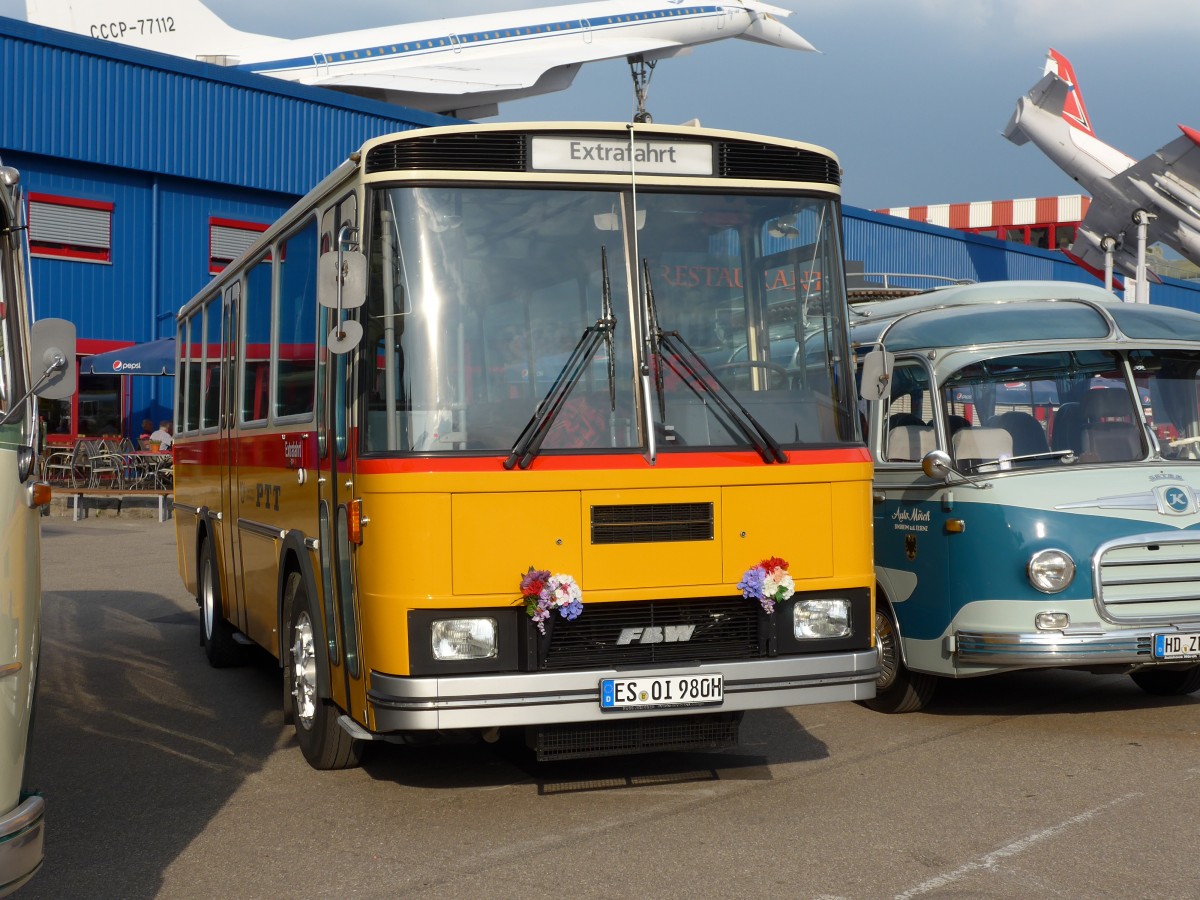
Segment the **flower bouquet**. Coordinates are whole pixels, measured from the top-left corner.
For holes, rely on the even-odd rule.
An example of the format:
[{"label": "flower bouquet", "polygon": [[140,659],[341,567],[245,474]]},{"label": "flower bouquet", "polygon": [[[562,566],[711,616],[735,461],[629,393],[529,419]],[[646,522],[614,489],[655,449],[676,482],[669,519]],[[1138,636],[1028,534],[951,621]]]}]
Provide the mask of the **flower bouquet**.
[{"label": "flower bouquet", "polygon": [[520,590],[527,613],[533,620],[541,633],[545,635],[545,622],[556,608],[560,615],[567,620],[574,620],[583,612],[581,589],[571,576],[563,574],[552,574],[547,570],[537,570],[531,566],[521,580]]},{"label": "flower bouquet", "polygon": [[767,614],[772,614],[776,603],[790,598],[794,593],[794,581],[788,572],[789,564],[781,558],[771,557],[748,569],[737,586],[742,592],[745,598],[759,601]]}]

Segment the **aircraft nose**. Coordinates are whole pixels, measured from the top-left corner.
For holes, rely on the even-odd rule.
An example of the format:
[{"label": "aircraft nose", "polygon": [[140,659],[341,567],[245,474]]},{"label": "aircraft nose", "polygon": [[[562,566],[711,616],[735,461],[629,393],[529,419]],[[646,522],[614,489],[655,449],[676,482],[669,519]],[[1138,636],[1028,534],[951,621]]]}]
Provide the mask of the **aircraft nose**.
[{"label": "aircraft nose", "polygon": [[739,37],[747,40],[793,50],[816,52],[816,48],[804,38],[770,15],[754,15],[750,24]]}]

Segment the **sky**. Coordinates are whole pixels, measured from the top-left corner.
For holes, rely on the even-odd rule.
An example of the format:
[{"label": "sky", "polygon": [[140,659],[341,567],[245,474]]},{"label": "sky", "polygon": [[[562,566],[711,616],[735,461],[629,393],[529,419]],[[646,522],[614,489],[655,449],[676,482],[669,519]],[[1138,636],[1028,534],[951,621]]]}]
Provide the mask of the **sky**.
[{"label": "sky", "polygon": [[[696,118],[704,125],[808,141],[832,149],[842,161],[844,201],[851,206],[874,208],[1079,193],[1076,184],[1029,143],[1019,148],[1001,136],[1020,96],[1039,80],[1049,46],[1070,58],[1098,137],[1138,160],[1178,136],[1177,124],[1200,126],[1200,0],[1159,0],[1143,5],[1129,0],[771,0],[794,12],[783,21],[819,49],[808,54],[732,39],[700,47],[687,56],[660,62],[651,81],[647,106],[657,123],[680,123]],[[235,29],[293,37],[439,18],[562,4],[561,0],[338,0],[208,0],[209,7]],[[635,108],[630,73],[623,60],[585,65],[567,90],[502,105],[498,121],[628,120]],[[24,19],[24,0],[0,0],[0,14]],[[172,0],[156,0],[155,15],[167,14]]]}]

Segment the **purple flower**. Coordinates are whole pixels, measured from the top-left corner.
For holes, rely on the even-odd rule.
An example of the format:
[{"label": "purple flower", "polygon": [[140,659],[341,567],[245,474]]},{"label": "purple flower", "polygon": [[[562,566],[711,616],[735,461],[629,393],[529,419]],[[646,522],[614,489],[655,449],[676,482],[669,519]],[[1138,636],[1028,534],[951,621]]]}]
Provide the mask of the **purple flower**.
[{"label": "purple flower", "polygon": [[764,585],[766,574],[760,566],[753,566],[744,573],[742,581],[737,584],[737,588],[742,591],[744,597],[761,601],[765,600]]}]

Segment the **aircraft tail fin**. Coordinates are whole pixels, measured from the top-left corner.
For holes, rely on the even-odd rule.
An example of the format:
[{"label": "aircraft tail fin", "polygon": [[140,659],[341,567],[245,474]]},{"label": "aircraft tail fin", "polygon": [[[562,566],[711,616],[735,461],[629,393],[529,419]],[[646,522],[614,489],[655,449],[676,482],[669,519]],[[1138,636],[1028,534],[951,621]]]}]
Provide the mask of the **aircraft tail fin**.
[{"label": "aircraft tail fin", "polygon": [[185,57],[223,53],[242,44],[248,35],[229,26],[199,0],[162,0],[152,5],[136,0],[25,0],[26,18],[30,23]]},{"label": "aircraft tail fin", "polygon": [[1082,94],[1077,82],[1072,65],[1066,57],[1051,48],[1048,52],[1044,74],[1056,74],[1070,89],[1064,99],[1062,117],[1069,125],[1094,137],[1095,136]]}]

